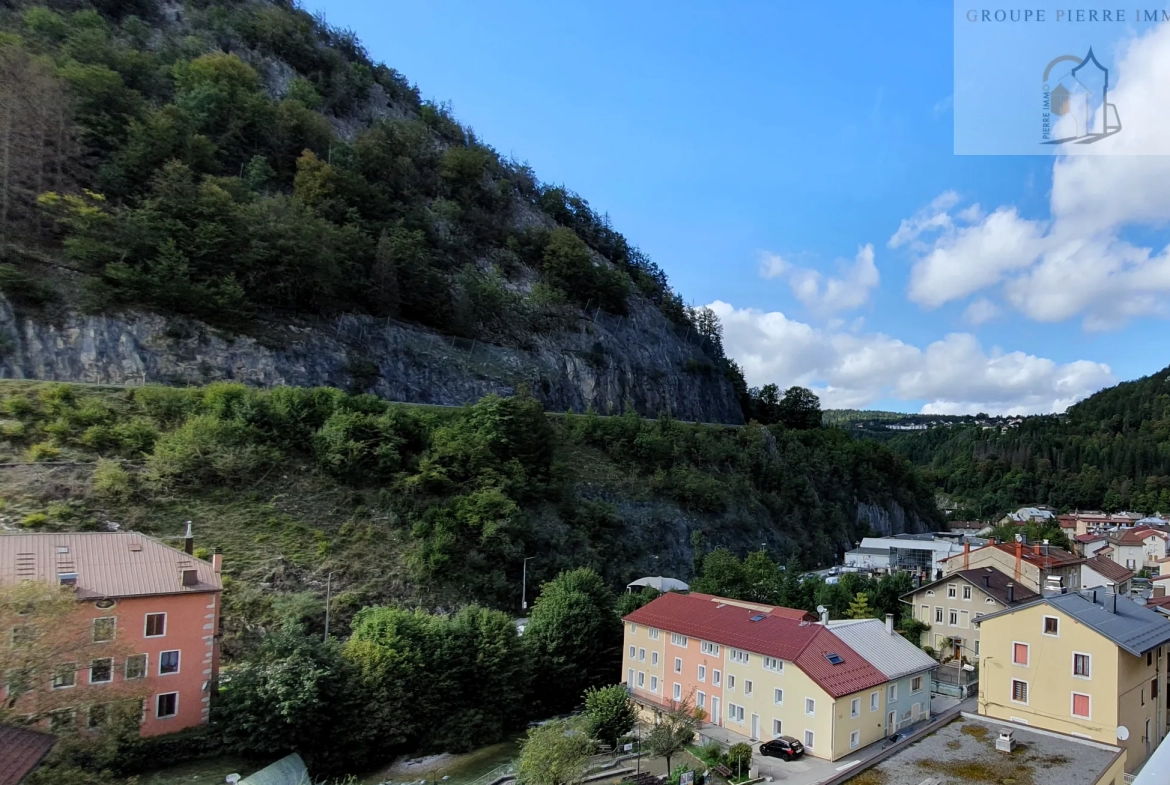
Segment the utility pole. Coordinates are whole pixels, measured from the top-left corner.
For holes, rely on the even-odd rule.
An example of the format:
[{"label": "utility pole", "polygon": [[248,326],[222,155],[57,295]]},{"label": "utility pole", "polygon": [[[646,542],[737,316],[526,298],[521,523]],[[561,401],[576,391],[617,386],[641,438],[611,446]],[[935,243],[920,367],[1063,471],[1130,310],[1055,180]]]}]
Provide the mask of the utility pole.
[{"label": "utility pole", "polygon": [[527,610],[526,593],[526,562],[536,557],[527,557],[523,559],[522,578],[522,610]]},{"label": "utility pole", "polygon": [[324,642],[327,643],[329,635],[330,616],[331,596],[331,580],[335,572],[330,572],[327,577],[327,596],[325,614],[325,619]]}]

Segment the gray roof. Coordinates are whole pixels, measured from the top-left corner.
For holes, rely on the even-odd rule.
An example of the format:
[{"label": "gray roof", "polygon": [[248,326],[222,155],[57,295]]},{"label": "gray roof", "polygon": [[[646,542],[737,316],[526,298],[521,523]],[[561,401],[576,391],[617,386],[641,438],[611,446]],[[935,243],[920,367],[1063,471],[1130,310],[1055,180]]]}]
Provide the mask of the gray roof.
[{"label": "gray roof", "polygon": [[648,587],[653,588],[661,592],[674,591],[688,591],[689,585],[680,580],[661,576],[653,576],[651,577],[644,577],[627,584],[627,588],[642,587]]},{"label": "gray roof", "polygon": [[891,634],[887,632],[884,622],[875,619],[829,621],[829,630],[891,680],[937,667],[937,662],[919,648],[897,633]]},{"label": "gray roof", "polygon": [[1140,656],[1153,649],[1170,641],[1170,624],[1162,615],[1147,607],[1142,606],[1123,596],[1116,595],[1116,613],[1105,609],[1104,604],[1111,597],[1103,590],[1058,594],[981,617],[980,622],[1045,603],[1060,610],[1113,642],[1119,647],[1135,656]]},{"label": "gray roof", "polygon": [[850,554],[869,555],[877,555],[890,556],[890,548],[860,547],[846,553],[846,555]]}]

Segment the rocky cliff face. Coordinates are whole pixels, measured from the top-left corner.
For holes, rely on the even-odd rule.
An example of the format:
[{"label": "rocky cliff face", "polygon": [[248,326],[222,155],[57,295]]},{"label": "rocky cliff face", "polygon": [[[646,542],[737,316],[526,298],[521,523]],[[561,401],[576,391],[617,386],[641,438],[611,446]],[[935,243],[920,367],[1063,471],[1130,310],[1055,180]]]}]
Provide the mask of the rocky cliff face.
[{"label": "rocky cliff face", "polygon": [[631,297],[630,317],[597,316],[598,322],[583,317],[575,330],[535,336],[525,349],[451,338],[403,323],[352,315],[327,321],[267,325],[261,335],[232,335],[192,320],[147,313],[88,315],[70,311],[51,319],[15,311],[7,300],[0,296],[0,377],[111,384],[159,383],[185,385],[228,379],[256,386],[328,386],[363,389],[393,401],[460,406],[490,393],[511,394],[525,384],[549,411],[584,411],[590,407],[601,413],[620,413],[628,402],[644,417],[668,412],[678,419],[728,423],[743,422],[737,399],[729,382],[711,363],[693,339],[682,336],[648,303]]}]

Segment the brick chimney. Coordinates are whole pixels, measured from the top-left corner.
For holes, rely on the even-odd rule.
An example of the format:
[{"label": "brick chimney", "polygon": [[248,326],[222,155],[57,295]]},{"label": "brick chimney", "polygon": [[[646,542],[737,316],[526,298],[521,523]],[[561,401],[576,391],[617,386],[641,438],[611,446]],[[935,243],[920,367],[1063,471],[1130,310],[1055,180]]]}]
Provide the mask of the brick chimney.
[{"label": "brick chimney", "polygon": [[964,540],[964,550],[963,569],[968,571],[969,567],[970,543],[969,540]]},{"label": "brick chimney", "polygon": [[1038,543],[1033,543],[1033,554],[1038,557],[1042,555],[1041,549],[1041,545]]},{"label": "brick chimney", "polygon": [[222,564],[223,558],[221,549],[217,547],[213,552],[211,562],[213,569],[213,573],[220,574],[222,570]]},{"label": "brick chimney", "polygon": [[1016,580],[1021,580],[1023,545],[1022,540],[1018,539],[1017,538],[1015,552],[1015,572],[1014,576]]}]

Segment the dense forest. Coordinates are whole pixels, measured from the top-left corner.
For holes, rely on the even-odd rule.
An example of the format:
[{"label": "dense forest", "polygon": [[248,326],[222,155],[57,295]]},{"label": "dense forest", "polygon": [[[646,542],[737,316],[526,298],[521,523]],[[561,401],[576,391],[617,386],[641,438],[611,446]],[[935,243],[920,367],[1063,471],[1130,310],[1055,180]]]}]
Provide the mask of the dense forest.
[{"label": "dense forest", "polygon": [[898,436],[888,441],[889,446],[925,469],[928,479],[971,515],[985,518],[1025,504],[1040,503],[1063,509],[1125,510],[1170,513],[1170,367],[1152,375],[1104,390],[1071,407],[1065,415],[1025,417],[1016,427],[984,427],[976,425],[954,425]]}]

